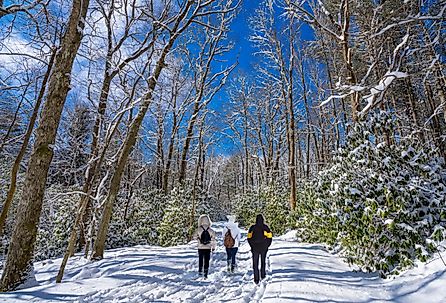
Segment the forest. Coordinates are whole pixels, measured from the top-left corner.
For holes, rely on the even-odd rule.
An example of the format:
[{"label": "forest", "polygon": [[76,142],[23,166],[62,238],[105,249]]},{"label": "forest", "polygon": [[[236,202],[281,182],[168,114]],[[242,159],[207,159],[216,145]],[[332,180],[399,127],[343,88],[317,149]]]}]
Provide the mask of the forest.
[{"label": "forest", "polygon": [[[275,236],[294,229],[302,242],[323,243],[366,272],[378,272],[384,277],[397,274],[418,260],[425,261],[445,249],[446,213],[446,0],[127,0],[0,0],[0,258],[2,269],[0,291],[11,291],[33,279],[33,261],[64,257],[56,281],[61,282],[69,257],[79,253],[93,262],[103,259],[107,249],[144,244],[170,246],[189,242],[199,214],[208,213],[214,221],[224,220],[226,214],[235,214],[242,225],[249,226],[259,212],[263,213]],[[233,38],[236,31],[250,46],[247,54],[240,54],[239,39]],[[248,68],[245,61],[247,56],[253,58]],[[238,29],[242,19],[246,26]]]}]

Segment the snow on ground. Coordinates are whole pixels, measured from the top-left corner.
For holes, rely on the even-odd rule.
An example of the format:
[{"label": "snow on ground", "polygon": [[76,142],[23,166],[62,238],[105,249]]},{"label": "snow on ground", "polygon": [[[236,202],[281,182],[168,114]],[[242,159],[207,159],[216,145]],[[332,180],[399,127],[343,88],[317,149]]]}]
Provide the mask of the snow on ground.
[{"label": "snow on ground", "polygon": [[[286,302],[353,302],[358,303],[363,302],[446,303],[446,292],[442,289],[446,282],[446,269],[441,260],[434,260],[427,264],[422,264],[394,279],[381,280],[376,274],[356,273],[337,256],[326,251],[322,246],[297,243],[290,233],[274,240],[267,259],[267,278],[257,287],[252,281],[251,256],[245,234],[238,255],[238,266],[236,274],[226,273],[226,254],[220,238],[220,246],[211,258],[210,276],[207,280],[198,277],[197,272],[198,259],[195,244],[166,248],[147,246],[141,246],[107,251],[103,260],[95,263],[87,261],[80,257],[75,257],[70,260],[63,283],[59,284],[53,283],[61,260],[41,262],[36,263],[36,278],[41,285],[13,292],[0,294],[0,302],[20,303],[25,302],[136,302],[263,302],[267,303]],[[221,234],[221,224],[216,224],[215,229]]]}]

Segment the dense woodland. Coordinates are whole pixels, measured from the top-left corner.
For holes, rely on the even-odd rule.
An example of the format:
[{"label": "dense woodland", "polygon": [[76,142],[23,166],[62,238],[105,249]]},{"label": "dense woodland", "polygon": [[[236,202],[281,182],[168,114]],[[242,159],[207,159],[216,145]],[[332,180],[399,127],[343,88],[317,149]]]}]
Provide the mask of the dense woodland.
[{"label": "dense woodland", "polygon": [[52,0],[14,1],[0,0],[0,190],[1,206],[0,227],[3,274],[0,289],[11,290],[33,277],[32,260],[65,257],[57,280],[61,281],[65,264],[75,252],[93,260],[103,259],[105,249],[141,244],[174,245],[188,241],[199,214],[208,212],[214,220],[223,220],[225,214],[234,213],[242,224],[249,225],[257,212],[263,212],[275,235],[296,228],[301,241],[323,242],[363,269],[393,275],[417,259],[426,260],[441,247],[446,231],[446,1],[411,0],[363,1],[351,0],[261,0],[249,19],[250,31],[246,33],[255,50],[256,63],[249,72],[239,70],[230,25],[244,6],[241,0]]}]

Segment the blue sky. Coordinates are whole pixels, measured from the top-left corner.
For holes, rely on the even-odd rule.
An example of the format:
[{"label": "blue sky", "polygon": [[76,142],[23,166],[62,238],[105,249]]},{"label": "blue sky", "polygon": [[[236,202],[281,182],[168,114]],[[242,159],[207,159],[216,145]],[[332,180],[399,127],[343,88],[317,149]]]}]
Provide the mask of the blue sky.
[{"label": "blue sky", "polygon": [[[254,55],[256,50],[252,43],[248,40],[252,32],[249,25],[249,19],[254,15],[256,10],[263,1],[259,0],[243,0],[242,6],[239,13],[231,25],[231,30],[229,34],[229,39],[234,42],[234,49],[223,58],[228,61],[228,65],[233,63],[238,59],[238,66],[233,72],[230,78],[233,78],[241,74],[246,76],[252,79],[256,78],[256,69],[253,67],[260,61],[259,57]],[[221,117],[228,104],[227,85],[220,92],[211,103],[211,108],[215,110]],[[224,138],[224,136],[216,149],[218,153],[227,155],[236,152],[235,148],[236,148],[229,138]],[[301,39],[306,40],[313,39],[312,30],[307,26],[302,26],[301,31]],[[222,118],[221,120],[216,121],[222,128],[225,126]]]},{"label": "blue sky", "polygon": [[239,65],[237,69],[237,73],[244,72],[249,73],[250,69],[252,65],[257,59],[253,56],[254,49],[249,41],[249,37],[251,33],[249,25],[249,18],[254,15],[255,9],[259,6],[260,0],[243,0],[241,11],[233,22],[231,26],[231,31],[229,36],[231,40],[235,42],[234,55],[239,55]]},{"label": "blue sky", "polygon": [[[228,61],[228,66],[238,59],[238,65],[232,74],[230,78],[233,78],[240,74],[244,74],[256,77],[252,73],[254,69],[252,67],[258,59],[254,55],[255,49],[249,39],[251,32],[249,24],[250,17],[254,15],[256,9],[259,5],[261,1],[259,0],[243,0],[241,10],[231,25],[231,30],[229,34],[229,39],[234,43],[234,47],[232,51],[226,55],[224,59]],[[225,86],[215,98],[209,106],[217,112],[217,117],[222,117],[224,109],[228,103],[227,86]],[[228,155],[236,152],[233,142],[222,134],[219,146],[215,146],[216,150],[219,154]],[[225,128],[224,119],[218,119],[223,123],[218,123],[221,128]]]}]

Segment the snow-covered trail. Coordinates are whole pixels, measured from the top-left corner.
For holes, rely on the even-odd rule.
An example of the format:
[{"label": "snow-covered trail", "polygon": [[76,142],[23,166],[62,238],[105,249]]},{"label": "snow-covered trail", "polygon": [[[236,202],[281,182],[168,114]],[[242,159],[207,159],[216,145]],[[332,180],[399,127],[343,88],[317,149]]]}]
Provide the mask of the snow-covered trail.
[{"label": "snow-covered trail", "polygon": [[[211,257],[209,276],[206,280],[198,276],[198,256],[195,244],[180,246],[175,250],[171,248],[159,248],[159,257],[148,256],[143,253],[138,263],[146,263],[142,266],[130,267],[119,273],[123,279],[130,279],[131,281],[111,291],[107,289],[90,294],[82,298],[78,302],[200,302],[255,302],[254,297],[260,298],[264,287],[258,288],[251,281],[251,257],[249,247],[246,242],[246,235],[244,231],[243,240],[238,255],[238,271],[233,274],[226,273],[226,253],[222,244],[222,238],[219,239],[219,247]],[[221,235],[222,225],[217,223],[213,228]],[[117,259],[128,259],[128,257],[117,255]],[[140,249],[144,251],[145,247]]]},{"label": "snow-covered trail", "polygon": [[325,250],[321,245],[302,244],[296,247],[295,242],[280,241],[280,243],[275,242],[276,246],[271,249],[270,256],[270,261],[272,269],[272,282],[269,286],[262,301],[270,303],[277,302],[374,302],[386,299],[390,297],[386,290],[382,288],[381,279],[375,275],[367,275],[363,273],[354,273],[351,268],[336,257]]},{"label": "snow-covered trail", "polygon": [[409,303],[446,303],[446,292],[443,287],[446,283],[446,269],[439,258],[427,264],[419,263],[417,268],[412,269],[393,279],[382,280],[377,274],[368,274],[354,271],[352,267],[342,261],[339,257],[328,252],[323,246],[311,244],[298,244],[290,234],[275,240],[269,254],[269,265],[272,270],[271,283],[268,284],[261,302],[268,303],[314,302],[347,303],[390,302]]},{"label": "snow-covered trail", "polygon": [[[338,257],[329,253],[322,246],[298,243],[289,237],[275,238],[269,253],[267,263],[267,279],[257,286],[252,283],[251,255],[245,234],[237,256],[238,268],[235,274],[226,273],[226,254],[220,238],[218,250],[212,255],[209,278],[205,281],[197,275],[197,252],[194,244],[165,248],[149,246],[141,246],[107,251],[104,260],[93,264],[78,257],[71,258],[63,284],[54,284],[54,278],[58,270],[60,259],[53,262],[40,262],[36,264],[36,276],[40,285],[30,288],[0,295],[0,302],[168,302],[264,302],[268,303],[285,302],[349,302],[353,303],[366,302],[393,302],[410,303],[415,302],[442,303],[446,302],[446,294],[443,290],[446,280],[445,269],[439,260],[418,267],[393,280],[382,280],[372,274],[356,273]],[[215,228],[221,237],[221,224],[216,224]]]}]

